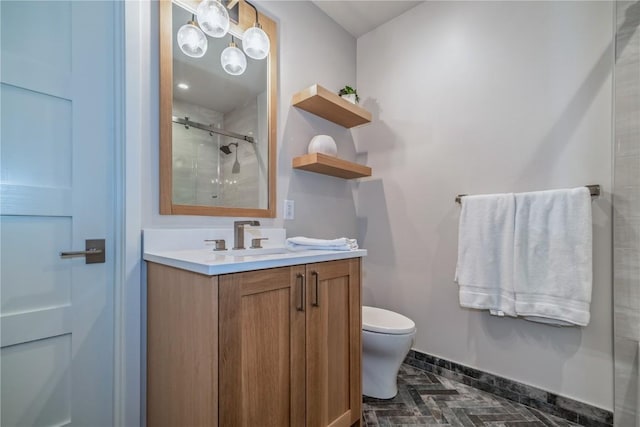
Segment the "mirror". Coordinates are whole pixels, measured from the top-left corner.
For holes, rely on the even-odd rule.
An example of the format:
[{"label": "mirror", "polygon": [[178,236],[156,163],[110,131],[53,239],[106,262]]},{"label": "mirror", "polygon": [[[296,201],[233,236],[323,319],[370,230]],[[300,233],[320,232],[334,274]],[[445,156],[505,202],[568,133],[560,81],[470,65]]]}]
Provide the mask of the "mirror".
[{"label": "mirror", "polygon": [[230,45],[233,36],[238,47],[242,49],[242,33],[255,23],[256,13],[252,7],[242,0],[221,1],[230,9],[231,24],[229,34],[221,38],[207,37],[207,49],[203,57],[195,58],[185,55],[177,45],[177,31],[192,18],[199,2],[186,0],[159,1],[160,14],[160,213],[168,215],[191,215],[257,217],[275,217],[277,56],[276,51],[277,43],[275,22],[258,13],[258,20],[270,40],[270,51],[266,59],[258,60],[247,57],[247,67],[242,75],[229,75],[222,67],[220,57],[223,50]]}]

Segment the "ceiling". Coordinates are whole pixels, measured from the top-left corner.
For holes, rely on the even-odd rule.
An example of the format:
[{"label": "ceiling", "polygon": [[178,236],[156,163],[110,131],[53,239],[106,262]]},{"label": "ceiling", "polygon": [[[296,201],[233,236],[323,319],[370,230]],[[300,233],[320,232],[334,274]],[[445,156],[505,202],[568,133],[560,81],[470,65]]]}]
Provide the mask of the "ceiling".
[{"label": "ceiling", "polygon": [[423,2],[422,0],[381,0],[377,1],[363,0],[343,0],[339,1],[327,0],[312,0],[314,4],[355,37],[357,38],[386,22],[402,14],[408,10]]}]

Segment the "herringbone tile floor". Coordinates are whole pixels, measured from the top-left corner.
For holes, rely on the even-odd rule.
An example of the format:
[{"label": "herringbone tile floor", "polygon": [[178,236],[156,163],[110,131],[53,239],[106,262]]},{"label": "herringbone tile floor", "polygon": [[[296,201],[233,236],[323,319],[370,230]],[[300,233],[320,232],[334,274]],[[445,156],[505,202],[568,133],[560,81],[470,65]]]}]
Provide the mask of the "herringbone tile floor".
[{"label": "herringbone tile floor", "polygon": [[364,397],[363,410],[365,427],[409,426],[506,427],[573,427],[578,425],[525,406],[473,388],[457,382],[402,364],[398,379],[399,393],[394,399],[382,400]]}]

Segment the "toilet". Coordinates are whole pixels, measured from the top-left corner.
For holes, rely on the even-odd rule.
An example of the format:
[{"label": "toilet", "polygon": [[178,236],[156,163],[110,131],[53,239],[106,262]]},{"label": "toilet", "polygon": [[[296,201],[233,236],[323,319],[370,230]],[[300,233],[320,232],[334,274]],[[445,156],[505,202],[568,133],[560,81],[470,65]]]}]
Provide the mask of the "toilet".
[{"label": "toilet", "polygon": [[363,394],[367,396],[382,399],[392,399],[397,393],[397,376],[399,369],[411,346],[416,332],[415,323],[410,319],[396,312],[374,307],[362,306],[362,341],[363,351],[362,362]]}]

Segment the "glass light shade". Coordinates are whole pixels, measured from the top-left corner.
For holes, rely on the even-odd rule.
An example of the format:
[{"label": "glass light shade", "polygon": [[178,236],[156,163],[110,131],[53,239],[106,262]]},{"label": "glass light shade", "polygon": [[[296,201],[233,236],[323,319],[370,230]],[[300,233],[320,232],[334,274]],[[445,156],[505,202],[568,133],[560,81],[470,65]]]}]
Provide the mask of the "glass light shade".
[{"label": "glass light shade", "polygon": [[245,70],[247,65],[247,61],[245,56],[243,52],[232,43],[229,47],[225,48],[221,54],[221,63],[223,68],[228,74],[233,75],[239,75],[243,74]]},{"label": "glass light shade", "polygon": [[224,37],[228,32],[230,24],[229,16],[226,7],[216,0],[203,0],[198,6],[196,12],[197,20],[200,27],[206,34],[212,37],[219,38]]},{"label": "glass light shade", "polygon": [[208,45],[207,38],[200,28],[191,23],[187,23],[178,30],[177,37],[177,42],[180,49],[185,55],[196,58],[202,57],[206,52]]},{"label": "glass light shade", "polygon": [[261,60],[267,57],[270,49],[270,41],[266,33],[256,24],[256,26],[248,28],[244,33],[242,43],[244,52],[250,57],[257,60]]}]

